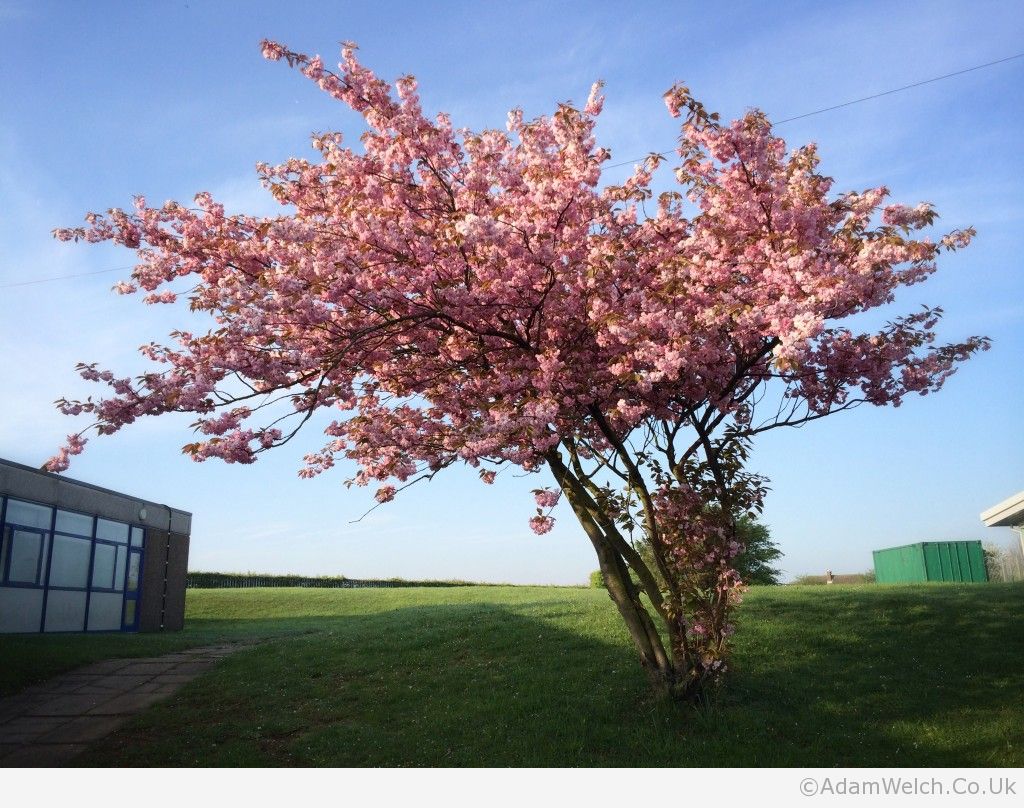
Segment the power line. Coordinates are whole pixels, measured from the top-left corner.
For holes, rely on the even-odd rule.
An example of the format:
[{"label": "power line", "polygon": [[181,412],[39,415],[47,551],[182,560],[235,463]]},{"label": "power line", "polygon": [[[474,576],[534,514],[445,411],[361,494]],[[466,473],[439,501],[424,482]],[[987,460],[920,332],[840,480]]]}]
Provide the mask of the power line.
[{"label": "power line", "polygon": [[[976,71],[1024,57],[1024,51],[1017,54],[938,76],[933,77],[895,88],[798,115],[773,122],[776,126],[843,108]],[[5,284],[0,284],[0,289],[13,288],[120,271],[133,268],[130,266],[108,269]],[[601,171],[633,164],[646,158],[639,157],[633,159],[603,167]],[[656,153],[665,158],[672,153],[674,149]]]},{"label": "power line", "polygon": [[886,96],[946,79],[972,72],[1016,59],[1024,57],[1024,52],[1011,56],[939,76],[927,79],[839,104],[774,122],[775,126],[815,115]]},{"label": "power line", "polygon": [[75,273],[59,276],[4,284],[0,284],[0,289],[20,287],[69,279],[94,275],[105,274],[133,268],[132,266],[123,266],[108,269],[79,273]]},{"label": "power line", "polygon": [[[983,69],[1024,57],[1024,52],[942,75],[930,78],[895,88],[823,108],[773,122],[775,126],[872,100],[961,75]],[[601,172],[614,168],[637,163],[646,158],[640,157],[603,167]],[[670,155],[675,149],[671,149],[656,154],[663,157]]]}]

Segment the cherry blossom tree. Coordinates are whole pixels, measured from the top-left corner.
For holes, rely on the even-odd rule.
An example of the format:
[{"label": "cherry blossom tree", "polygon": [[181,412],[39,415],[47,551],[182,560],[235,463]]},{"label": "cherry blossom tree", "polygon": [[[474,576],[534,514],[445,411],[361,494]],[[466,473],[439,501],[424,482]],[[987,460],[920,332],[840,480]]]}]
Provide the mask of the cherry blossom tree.
[{"label": "cherry blossom tree", "polygon": [[[324,447],[307,455],[301,476],[320,475],[343,457],[359,469],[348,484],[380,483],[375,499],[387,503],[403,487],[460,462],[475,467],[486,485],[507,467],[551,473],[555,485],[538,488],[530,527],[540,535],[552,529],[552,511],[564,496],[595,551],[609,592],[656,688],[676,698],[691,698],[725,671],[731,612],[744,586],[732,563],[741,550],[735,523],[760,511],[766,481],[746,468],[752,438],[769,430],[800,425],[865,403],[898,406],[907,395],[936,392],[959,364],[988,343],[980,336],[945,345],[936,344],[937,307],[895,317],[878,330],[859,332],[849,319],[892,302],[898,289],[927,279],[940,252],[966,246],[973,231],[955,231],[935,241],[919,234],[937,216],[931,206],[887,204],[886,187],[833,195],[813,144],[789,152],[758,110],[725,126],[680,84],[664,95],[670,114],[682,118],[674,189],[654,196],[651,182],[663,158],[649,156],[622,185],[601,186],[602,165],[610,158],[592,134],[604,100],[598,83],[582,108],[562,103],[552,115],[529,120],[513,109],[504,130],[456,130],[448,116],[426,117],[410,75],[389,86],[361,63],[347,44],[337,69],[267,40],[263,56],[287,62],[366,120],[360,148],[347,148],[338,132],[313,136],[319,159],[257,165],[262,182],[283,208],[277,217],[230,215],[206,192],[190,208],[174,202],[87,215],[85,227],[54,231],[59,240],[111,241],[137,251],[138,264],[117,290],[162,305],[185,295],[192,310],[213,318],[208,333],[174,332],[170,344],[141,347],[153,369],[134,380],[82,364],[81,375],[112,388],[105,398],[57,402],[62,412],[94,418],[47,465],[60,472],[83,447],[88,430],[111,435],[142,416],[194,412],[197,438],[182,449],[194,459],[246,463],[290,441],[317,411],[334,410]],[[634,544],[641,539],[653,549],[646,564]]]}]

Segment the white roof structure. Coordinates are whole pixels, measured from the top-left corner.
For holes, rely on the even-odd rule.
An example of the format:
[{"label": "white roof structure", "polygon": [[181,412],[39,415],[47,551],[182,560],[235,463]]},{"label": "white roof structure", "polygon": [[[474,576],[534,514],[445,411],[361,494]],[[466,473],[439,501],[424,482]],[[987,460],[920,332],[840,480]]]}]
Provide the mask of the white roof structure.
[{"label": "white roof structure", "polygon": [[1024,491],[1022,491],[981,513],[980,518],[987,527],[1024,527]]}]

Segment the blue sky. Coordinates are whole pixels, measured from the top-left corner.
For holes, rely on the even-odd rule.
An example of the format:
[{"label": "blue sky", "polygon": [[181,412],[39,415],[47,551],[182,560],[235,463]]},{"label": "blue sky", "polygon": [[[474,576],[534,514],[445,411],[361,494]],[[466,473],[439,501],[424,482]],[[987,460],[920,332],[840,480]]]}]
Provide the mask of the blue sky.
[{"label": "blue sky", "polygon": [[[593,80],[605,79],[607,100],[598,135],[616,162],[672,147],[677,133],[660,96],[676,80],[685,80],[708,106],[732,118],[754,105],[781,119],[1024,51],[1024,8],[1018,2],[446,3],[55,3],[0,0],[0,285],[131,266],[130,251],[52,242],[51,228],[78,224],[86,211],[126,205],[137,192],[155,203],[208,190],[234,210],[269,214],[275,208],[255,180],[254,163],[306,153],[312,130],[358,131],[359,120],[292,70],[260,58],[258,43],[264,36],[332,58],[341,39],[358,41],[364,61],[389,80],[407,72],[418,76],[426,109],[449,111],[458,126],[501,126],[513,105],[539,115],[563,100],[583,101]],[[948,228],[974,225],[980,234],[968,251],[945,258],[936,277],[901,297],[903,310],[928,302],[946,308],[942,337],[988,334],[994,347],[965,366],[938,395],[912,399],[899,409],[860,409],[796,430],[762,435],[751,464],[773,480],[765,514],[790,574],[868,570],[874,548],[924,540],[971,538],[1010,542],[1011,532],[983,528],[978,512],[1024,487],[1024,381],[1024,286],[1018,242],[1024,221],[1024,64],[1021,60],[780,126],[792,146],[815,140],[839,190],[887,184],[898,202],[933,201]],[[370,491],[344,489],[345,469],[309,482],[295,477],[303,452],[321,444],[316,432],[249,467],[193,463],[179,453],[190,419],[160,418],[90,444],[69,475],[194,512],[191,568],[579,584],[596,565],[589,545],[563,505],[555,531],[541,538],[529,532],[530,489],[549,482],[546,473],[481,485],[471,470],[453,469],[355,523],[371,504]],[[125,270],[0,290],[0,354],[7,384],[0,408],[0,456],[38,466],[77,425],[53,410],[53,399],[92,392],[72,371],[76,361],[94,361],[128,374],[142,369],[135,348],[181,325],[183,315],[109,293]]]}]

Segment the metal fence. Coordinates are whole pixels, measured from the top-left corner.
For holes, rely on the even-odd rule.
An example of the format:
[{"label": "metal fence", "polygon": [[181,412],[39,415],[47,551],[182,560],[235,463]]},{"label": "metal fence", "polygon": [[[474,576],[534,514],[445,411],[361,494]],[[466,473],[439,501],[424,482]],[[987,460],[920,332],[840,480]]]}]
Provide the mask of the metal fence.
[{"label": "metal fence", "polygon": [[289,575],[268,575],[203,572],[188,572],[186,582],[187,588],[251,588],[274,587],[327,588],[378,588],[471,586],[476,584],[460,581],[409,581],[400,579],[372,580],[351,579],[339,576],[310,577]]}]

